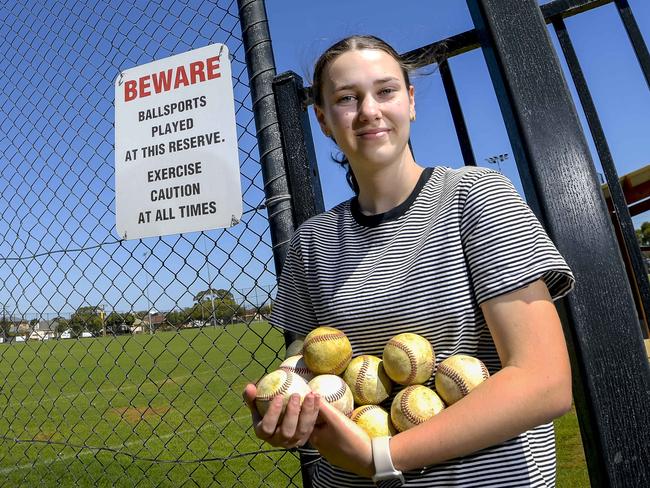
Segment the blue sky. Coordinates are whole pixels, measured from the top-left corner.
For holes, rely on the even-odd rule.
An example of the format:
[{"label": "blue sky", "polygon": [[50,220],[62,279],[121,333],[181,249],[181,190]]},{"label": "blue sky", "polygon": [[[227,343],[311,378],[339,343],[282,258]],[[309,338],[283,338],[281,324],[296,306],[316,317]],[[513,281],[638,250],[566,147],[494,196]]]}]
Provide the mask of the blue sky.
[{"label": "blue sky", "polygon": [[[132,2],[63,0],[53,3],[43,0],[24,0],[0,5],[0,117],[0,307],[18,315],[68,313],[81,305],[105,303],[107,310],[145,310],[151,305],[160,310],[191,304],[193,295],[209,285],[246,294],[249,304],[263,302],[275,284],[270,238],[266,229],[266,210],[253,211],[264,199],[249,101],[244,84],[243,49],[229,31],[236,28],[236,2],[204,0],[156,3],[139,0]],[[229,44],[234,79],[245,219],[230,229],[121,242],[114,228],[113,83],[120,70],[218,42]],[[321,2],[270,0],[266,3],[278,73],[290,69],[308,79],[310,68],[317,56],[334,41],[353,33],[372,33],[385,39],[401,52],[474,28],[464,0],[390,2],[385,0]],[[594,98],[620,175],[650,163],[649,129],[650,95],[613,4],[566,20]],[[450,61],[479,165],[495,154],[512,153],[480,49],[454,58]],[[412,128],[412,140],[417,160],[424,165],[461,166],[462,160],[439,74],[429,70],[414,77],[418,117]],[[312,125],[327,209],[350,196],[342,170],[329,159],[336,148],[320,132],[312,116]],[[650,1],[628,0],[647,43],[650,38]],[[513,159],[502,164],[503,172],[521,188]],[[637,225],[650,216],[638,216]],[[598,172],[598,159],[591,145]]]},{"label": "blue sky", "polygon": [[[423,1],[403,2],[397,9],[394,2],[381,1],[365,2],[338,1],[326,2],[268,1],[267,8],[278,72],[292,70],[309,80],[311,66],[320,53],[339,38],[356,33],[368,33],[380,36],[401,52],[474,28],[465,1]],[[567,19],[566,23],[595,102],[620,176],[650,163],[650,94],[614,5],[611,4]],[[490,166],[484,159],[494,155],[512,152],[481,50],[476,50],[453,58],[450,63],[465,116],[477,161],[480,165]],[[412,130],[412,141],[417,161],[425,165],[445,165],[456,167],[462,165],[462,158],[453,127],[439,74],[424,73],[415,77],[417,118]],[[312,115],[312,125],[327,209],[350,196],[341,170],[327,159],[337,149],[320,132]],[[630,5],[647,43],[650,38],[650,1],[630,0]],[[501,165],[503,172],[521,189],[513,157]],[[583,114],[579,111],[597,169],[602,172]],[[563,59],[560,55],[570,87],[574,89]],[[560,52],[553,29],[549,27],[551,38]],[[649,215],[640,215],[635,220],[636,224],[648,219]],[[304,23],[303,18],[316,18],[317,22]]]}]

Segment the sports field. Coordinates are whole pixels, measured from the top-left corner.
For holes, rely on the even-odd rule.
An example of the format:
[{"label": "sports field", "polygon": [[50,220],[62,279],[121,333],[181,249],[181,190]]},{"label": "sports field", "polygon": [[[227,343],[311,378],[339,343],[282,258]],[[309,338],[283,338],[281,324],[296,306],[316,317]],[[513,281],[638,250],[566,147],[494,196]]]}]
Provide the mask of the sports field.
[{"label": "sports field", "polygon": [[[146,335],[6,344],[0,344],[0,367],[4,378],[0,391],[0,486],[52,487],[79,486],[131,487],[170,486],[281,487],[301,484],[299,464],[293,454],[278,452],[221,461],[169,463],[170,460],[195,461],[204,458],[224,457],[265,448],[249,434],[250,419],[240,397],[245,382],[258,380],[268,366],[277,365],[284,355],[282,335],[264,323],[248,325],[237,324],[223,328],[195,329]],[[588,485],[575,411],[556,421],[558,444],[558,487],[583,486]],[[90,448],[107,447],[127,454],[158,461],[136,460],[124,454]],[[57,443],[88,446],[71,448]]]},{"label": "sports field", "polygon": [[[241,392],[247,381],[258,379],[269,365],[278,364],[283,354],[283,337],[264,322],[249,326],[237,324],[223,328],[194,329],[145,335],[6,344],[0,344],[0,369],[4,377],[0,392],[0,486],[139,486],[290,486],[292,476],[296,485],[301,486],[299,463],[292,453],[278,452],[223,461],[190,462],[183,464],[165,462],[170,460],[191,461],[257,450],[264,447],[249,435],[250,417],[242,402]],[[107,447],[129,454],[158,461],[135,460],[127,455],[90,448]],[[64,443],[87,447],[69,447],[57,443]]]}]

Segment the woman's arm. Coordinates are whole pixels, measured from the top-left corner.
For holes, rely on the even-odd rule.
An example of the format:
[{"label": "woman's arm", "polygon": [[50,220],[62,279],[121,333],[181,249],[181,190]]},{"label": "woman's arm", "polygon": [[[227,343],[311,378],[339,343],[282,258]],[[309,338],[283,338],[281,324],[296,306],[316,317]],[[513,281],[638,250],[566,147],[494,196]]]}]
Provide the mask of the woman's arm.
[{"label": "woman's arm", "polygon": [[[487,301],[481,306],[496,345],[503,368],[463,398],[423,424],[390,438],[390,448],[394,466],[399,470],[406,471],[443,462],[508,440],[531,428],[544,423],[566,412],[571,407],[571,380],[570,367],[561,325],[545,284],[540,280],[522,289]],[[331,462],[363,476],[372,476],[372,458],[368,437],[344,424],[350,421],[323,405],[320,414],[322,424],[317,426],[310,441]]]},{"label": "woman's arm", "polygon": [[452,459],[506,441],[529,429],[549,421],[565,413],[570,408],[572,399],[570,366],[561,324],[544,282],[540,280],[522,289],[487,301],[481,306],[502,363],[502,369],[480,385],[467,396],[428,421],[391,439],[391,449],[394,465],[401,470],[410,470]]}]

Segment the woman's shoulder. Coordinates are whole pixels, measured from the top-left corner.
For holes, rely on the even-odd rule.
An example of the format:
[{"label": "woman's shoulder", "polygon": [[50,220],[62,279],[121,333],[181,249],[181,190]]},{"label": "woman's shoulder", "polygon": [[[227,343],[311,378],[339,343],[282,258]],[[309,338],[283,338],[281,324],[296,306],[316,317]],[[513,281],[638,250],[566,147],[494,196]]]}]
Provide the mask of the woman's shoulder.
[{"label": "woman's shoulder", "polygon": [[350,200],[346,200],[338,204],[331,209],[316,215],[310,218],[301,224],[296,231],[293,239],[302,239],[316,235],[326,236],[327,234],[340,232],[342,223],[350,218]]}]

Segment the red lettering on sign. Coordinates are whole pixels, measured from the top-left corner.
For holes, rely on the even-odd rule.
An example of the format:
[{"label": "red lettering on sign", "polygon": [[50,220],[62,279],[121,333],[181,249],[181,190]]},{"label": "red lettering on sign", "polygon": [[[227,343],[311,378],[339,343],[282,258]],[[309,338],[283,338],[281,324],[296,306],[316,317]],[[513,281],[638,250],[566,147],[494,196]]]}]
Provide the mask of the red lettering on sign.
[{"label": "red lettering on sign", "polygon": [[219,56],[215,56],[207,59],[206,61],[207,67],[207,76],[208,80],[218,78],[222,75],[219,71]]},{"label": "red lettering on sign", "polygon": [[124,87],[125,91],[124,95],[125,97],[125,102],[127,102],[136,98],[137,96],[137,82],[134,80],[130,80],[125,83]]},{"label": "red lettering on sign", "polygon": [[158,73],[153,73],[152,76],[153,87],[155,93],[159,93],[165,91],[170,91],[173,69],[169,69],[166,71],[162,71]]},{"label": "red lettering on sign", "polygon": [[190,75],[192,84],[205,81],[204,64],[202,61],[197,61],[190,64]]},{"label": "red lettering on sign", "polygon": [[155,73],[145,75],[135,80],[130,80],[125,82],[124,101],[128,102],[137,98],[141,98],[169,91],[184,86],[188,86],[221,77],[219,60],[219,56],[215,56],[202,61],[194,61],[187,66],[183,65],[179,66]]}]

